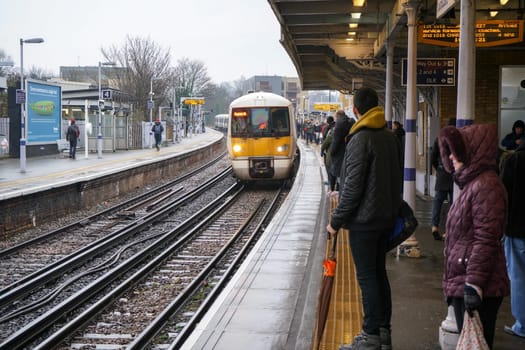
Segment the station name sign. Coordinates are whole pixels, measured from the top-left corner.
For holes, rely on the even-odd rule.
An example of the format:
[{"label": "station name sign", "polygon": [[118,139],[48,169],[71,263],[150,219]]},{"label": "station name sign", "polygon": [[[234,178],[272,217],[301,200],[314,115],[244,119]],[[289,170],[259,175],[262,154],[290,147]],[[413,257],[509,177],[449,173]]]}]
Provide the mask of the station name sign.
[{"label": "station name sign", "polygon": [[[489,47],[513,44],[523,42],[524,20],[486,20],[486,21],[476,21],[475,42],[477,47]],[[418,43],[449,47],[458,47],[460,39],[460,25],[448,24],[424,24],[418,26]]]},{"label": "station name sign", "polygon": [[[416,86],[455,86],[455,75],[456,62],[455,58],[418,58],[416,66]],[[402,58],[402,86],[407,86],[407,58]]]}]

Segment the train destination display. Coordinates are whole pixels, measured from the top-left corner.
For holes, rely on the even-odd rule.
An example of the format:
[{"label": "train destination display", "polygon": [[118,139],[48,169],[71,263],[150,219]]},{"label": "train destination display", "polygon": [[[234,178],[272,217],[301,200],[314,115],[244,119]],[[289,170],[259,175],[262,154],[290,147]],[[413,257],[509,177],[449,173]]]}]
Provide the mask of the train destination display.
[{"label": "train destination display", "polygon": [[[476,26],[475,39],[477,47],[485,47],[498,46],[518,43],[523,41],[523,30],[524,20],[487,20],[485,21],[477,21]],[[460,38],[460,24],[424,24],[418,26],[418,43],[449,47],[458,47]]]}]

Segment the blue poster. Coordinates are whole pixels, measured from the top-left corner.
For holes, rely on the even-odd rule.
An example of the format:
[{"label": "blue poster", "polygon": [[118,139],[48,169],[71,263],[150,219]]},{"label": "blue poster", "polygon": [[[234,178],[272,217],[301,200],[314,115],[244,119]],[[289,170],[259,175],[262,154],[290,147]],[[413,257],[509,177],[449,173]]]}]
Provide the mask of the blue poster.
[{"label": "blue poster", "polygon": [[57,139],[61,138],[60,128],[61,126],[61,86],[46,84],[48,83],[27,80],[27,103],[26,107],[27,115],[27,144],[55,143]]}]

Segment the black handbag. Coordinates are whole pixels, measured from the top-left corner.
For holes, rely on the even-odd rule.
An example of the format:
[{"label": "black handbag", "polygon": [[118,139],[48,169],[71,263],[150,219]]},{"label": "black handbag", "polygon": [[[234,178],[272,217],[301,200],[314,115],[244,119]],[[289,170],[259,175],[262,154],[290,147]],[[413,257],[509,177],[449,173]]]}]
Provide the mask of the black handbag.
[{"label": "black handbag", "polygon": [[390,235],[388,240],[387,247],[387,252],[393,249],[403,242],[413,234],[418,226],[418,222],[414,215],[413,210],[407,202],[403,200],[400,206],[399,211],[398,217],[395,224],[394,229]]}]

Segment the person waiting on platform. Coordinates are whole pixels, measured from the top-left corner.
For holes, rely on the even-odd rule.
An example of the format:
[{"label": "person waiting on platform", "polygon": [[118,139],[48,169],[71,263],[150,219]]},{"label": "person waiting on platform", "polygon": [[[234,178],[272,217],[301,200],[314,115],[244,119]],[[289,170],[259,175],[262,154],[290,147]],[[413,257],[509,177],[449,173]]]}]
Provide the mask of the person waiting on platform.
[{"label": "person waiting on platform", "polygon": [[324,160],[325,169],[326,169],[329,182],[329,194],[336,190],[335,189],[337,177],[330,171],[331,161],[331,156],[329,151],[331,144],[333,140],[333,129],[335,122],[333,117],[329,116],[327,119],[327,126],[325,129],[326,133],[323,136],[323,141],[321,147],[321,156]]},{"label": "person waiting on platform", "polygon": [[509,156],[505,162],[501,175],[504,184],[508,194],[508,211],[504,245],[508,274],[510,279],[511,291],[510,295],[511,307],[511,311],[515,321],[512,326],[504,326],[504,331],[512,335],[525,338],[525,214],[525,135],[522,142],[512,155]]},{"label": "person waiting on platform", "polygon": [[[448,197],[449,205],[450,207],[453,202],[453,183],[452,174],[448,173],[443,166],[440,155],[438,139],[436,136],[432,149],[430,160],[432,166],[436,169],[435,192],[432,204],[432,219],[431,217],[432,225],[431,230],[434,240],[442,240],[443,238],[439,231],[439,226],[441,218],[441,212],[444,200]],[[448,121],[448,125],[452,125],[455,126],[456,122],[456,118],[452,118]]]},{"label": "person waiting on platform", "polygon": [[[328,152],[330,152],[331,160],[330,166],[328,170],[338,180],[340,179],[341,168],[345,154],[345,150],[348,136],[352,126],[354,125],[354,120],[350,119],[343,110],[338,110],[335,114],[335,123],[333,129],[333,138]],[[340,190],[339,189],[338,181],[336,183],[336,191]]]},{"label": "person waiting on platform", "polygon": [[343,225],[349,230],[350,247],[361,292],[364,315],[361,333],[355,337],[353,343],[339,346],[340,350],[382,350],[392,349],[391,340],[391,319],[392,307],[391,290],[386,269],[386,258],[388,238],[392,231],[402,201],[401,194],[402,172],[401,145],[394,134],[386,128],[384,109],[378,105],[378,96],[375,90],[368,88],[361,88],[355,93],[353,112],[358,118],[350,130],[350,139],[346,148],[341,173],[340,199],[338,205],[333,211],[331,220],[326,230],[334,236]]},{"label": "person waiting on platform", "polygon": [[69,141],[70,146],[69,151],[69,158],[76,159],[76,150],[79,137],[79,129],[77,125],[76,124],[75,118],[72,117],[70,120],[70,125],[67,130],[66,135],[66,140]]},{"label": "person waiting on platform", "polygon": [[456,128],[448,125],[441,130],[439,136],[439,146],[444,167],[449,172],[454,171],[454,181],[461,190],[449,211],[446,226],[445,253],[445,262],[443,278],[443,289],[448,304],[453,306],[458,330],[462,330],[466,310],[470,316],[475,309],[479,312],[485,340],[491,349],[493,343],[497,314],[503,299],[510,291],[502,240],[506,223],[507,205],[507,192],[497,173],[497,162],[498,142],[496,125],[480,124]]},{"label": "person waiting on platform", "polygon": [[522,139],[525,135],[524,130],[525,132],[525,124],[522,120],[518,120],[513,123],[512,132],[506,135],[501,142],[501,146],[505,147],[506,150],[514,150],[522,143]]},{"label": "person waiting on platform", "polygon": [[160,148],[162,137],[162,133],[164,130],[164,129],[159,119],[156,119],[154,125],[153,125],[151,130],[154,134],[155,142],[155,146],[158,152],[159,150],[160,152]]}]

